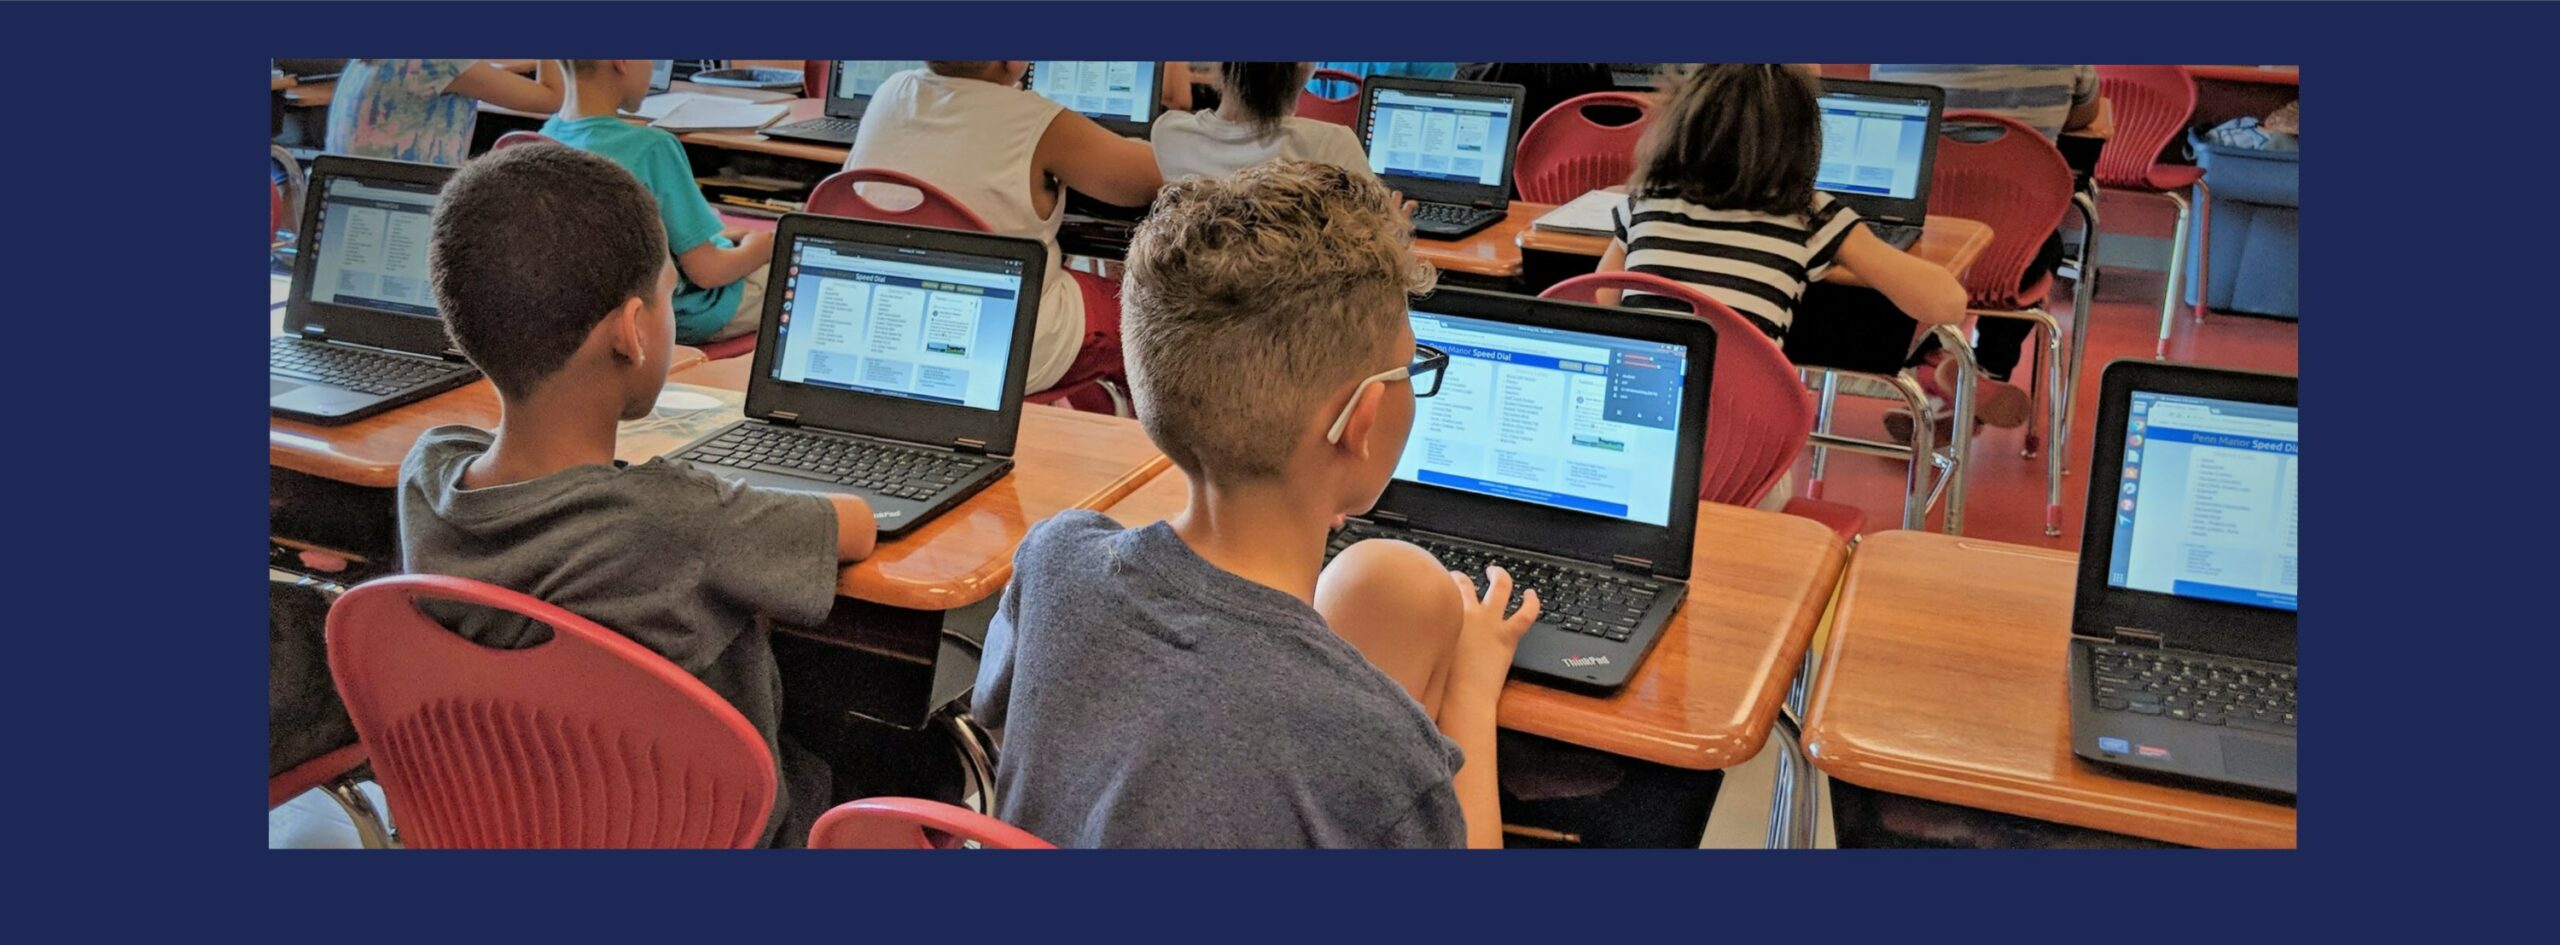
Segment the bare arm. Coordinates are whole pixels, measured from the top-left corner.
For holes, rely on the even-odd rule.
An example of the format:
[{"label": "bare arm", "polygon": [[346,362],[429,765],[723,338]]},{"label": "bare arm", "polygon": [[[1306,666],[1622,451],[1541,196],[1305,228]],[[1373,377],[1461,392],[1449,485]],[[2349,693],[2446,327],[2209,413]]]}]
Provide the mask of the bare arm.
[{"label": "bare arm", "polygon": [[1496,756],[1498,702],[1521,636],[1537,617],[1541,607],[1534,590],[1526,592],[1520,609],[1506,618],[1501,612],[1509,600],[1511,577],[1499,567],[1488,570],[1486,589],[1480,598],[1468,576],[1451,572],[1465,602],[1465,615],[1446,691],[1435,720],[1443,734],[1459,745],[1465,760],[1452,781],[1466,825],[1469,849],[1501,849],[1503,838]]},{"label": "bare arm", "polygon": [[1965,318],[1968,294],[1959,281],[1943,267],[1913,256],[1884,243],[1863,225],[1856,225],[1838,252],[1838,263],[1846,266],[1872,287],[1881,292],[1904,313],[1925,324],[1954,324]]},{"label": "bare arm", "polygon": [[715,287],[728,285],[769,264],[772,258],[771,235],[760,231],[750,231],[733,235],[734,247],[724,248],[709,240],[676,256],[677,265],[687,280],[698,286]]},{"label": "bare arm", "polygon": [[827,493],[826,497],[834,507],[837,519],[837,550],[840,561],[850,562],[863,560],[872,553],[876,545],[877,529],[873,514],[866,501],[858,496]]},{"label": "bare arm", "polygon": [[[1601,258],[1595,272],[1605,273],[1623,271],[1625,267],[1626,247],[1623,243],[1613,239]],[[1622,291],[1615,289],[1604,289],[1595,293],[1595,299],[1598,304],[1609,306],[1621,305]]]},{"label": "bare arm", "polygon": [[1151,202],[1164,182],[1151,147],[1146,142],[1120,137],[1078,112],[1062,109],[1042,136],[1033,153],[1035,169],[1082,193],[1117,206],[1143,206]]},{"label": "bare arm", "polygon": [[528,78],[489,65],[484,61],[475,61],[446,86],[446,91],[517,111],[546,114],[559,111],[563,102],[565,83],[558,59],[537,60],[536,77]]}]

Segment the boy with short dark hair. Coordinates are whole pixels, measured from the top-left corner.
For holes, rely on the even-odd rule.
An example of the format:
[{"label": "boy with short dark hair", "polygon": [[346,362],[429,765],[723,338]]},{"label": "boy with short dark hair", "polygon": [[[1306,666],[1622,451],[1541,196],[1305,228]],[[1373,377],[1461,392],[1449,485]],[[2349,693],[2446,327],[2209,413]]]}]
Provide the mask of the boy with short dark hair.
[{"label": "boy with short dark hair", "polygon": [[1282,160],[1167,187],[1130,245],[1124,335],[1137,412],[1150,437],[1190,478],[1189,506],[1172,520],[1130,530],[1095,512],[1064,512],[1027,535],[985,646],[975,714],[1001,732],[998,777],[1001,816],[1057,845],[1085,847],[1499,847],[1501,838],[1495,763],[1495,707],[1519,639],[1538,612],[1534,593],[1506,619],[1510,577],[1495,569],[1484,597],[1417,546],[1397,541],[1362,541],[1324,565],[1328,530],[1374,504],[1397,465],[1433,362],[1419,358],[1405,306],[1432,278],[1412,254],[1408,219],[1376,178],[1320,163]]},{"label": "boy with short dark hair", "polygon": [[[467,163],[446,185],[432,220],[428,261],[435,301],[455,343],[498,389],[503,416],[496,433],[452,424],[427,431],[403,463],[398,500],[404,571],[466,577],[530,594],[628,636],[696,676],[740,710],[772,747],[781,776],[765,842],[797,845],[830,799],[831,779],[824,763],[779,735],[780,685],[764,617],[807,625],[822,622],[833,604],[838,563],[868,556],[876,536],[871,512],[861,498],[751,489],[662,458],[628,466],[614,459],[618,421],[647,416],[665,382],[672,349],[674,275],[653,199],[628,172],[599,156],[546,144],[507,148]],[[487,646],[513,649],[539,643],[548,631],[480,615],[447,621],[459,634]]]}]

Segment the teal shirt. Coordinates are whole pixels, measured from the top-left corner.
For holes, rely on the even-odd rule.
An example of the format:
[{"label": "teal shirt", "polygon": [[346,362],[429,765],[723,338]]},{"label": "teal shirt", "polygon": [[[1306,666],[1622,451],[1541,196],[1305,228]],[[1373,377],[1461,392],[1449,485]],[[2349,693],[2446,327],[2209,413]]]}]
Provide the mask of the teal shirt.
[{"label": "teal shirt", "polygon": [[[674,135],[660,129],[633,124],[615,116],[591,116],[567,121],[555,116],[542,127],[541,133],[564,144],[608,158],[631,172],[656,200],[671,254],[680,254],[709,242],[726,249],[734,245],[720,235],[723,223],[700,190],[683,147]],[[735,317],[744,291],[741,281],[718,287],[699,287],[680,275],[673,303],[678,343],[697,345]]]}]

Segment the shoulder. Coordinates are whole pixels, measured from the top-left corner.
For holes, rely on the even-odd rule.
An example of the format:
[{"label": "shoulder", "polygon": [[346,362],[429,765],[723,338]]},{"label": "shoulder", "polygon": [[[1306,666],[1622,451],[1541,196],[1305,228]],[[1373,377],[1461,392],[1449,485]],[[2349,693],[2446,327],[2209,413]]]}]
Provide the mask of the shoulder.
[{"label": "shoulder", "polygon": [[401,478],[404,482],[416,483],[457,461],[465,461],[487,451],[495,440],[488,431],[465,425],[454,424],[435,427],[422,433],[402,462]]},{"label": "shoulder", "polygon": [[1017,551],[1017,567],[1022,570],[1068,558],[1079,558],[1129,531],[1118,522],[1099,512],[1090,510],[1067,510],[1037,524],[1027,531]]}]

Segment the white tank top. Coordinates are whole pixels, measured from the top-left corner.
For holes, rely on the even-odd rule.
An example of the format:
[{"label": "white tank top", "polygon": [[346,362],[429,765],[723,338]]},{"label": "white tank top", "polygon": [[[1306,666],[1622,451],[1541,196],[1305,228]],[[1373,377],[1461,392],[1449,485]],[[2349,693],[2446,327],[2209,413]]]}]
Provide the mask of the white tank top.
[{"label": "white tank top", "polygon": [[1041,239],[1049,251],[1025,387],[1030,393],[1047,389],[1062,378],[1080,350],[1085,332],[1083,297],[1063,267],[1056,236],[1063,218],[1064,194],[1055,194],[1050,212],[1044,217],[1035,211],[1029,189],[1035,147],[1063,106],[1034,93],[977,79],[941,76],[924,69],[893,74],[878,88],[862,118],[845,167],[883,169],[907,174],[936,186],[978,215],[998,234]]}]

